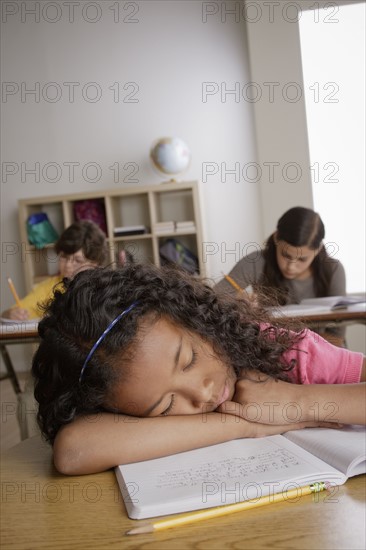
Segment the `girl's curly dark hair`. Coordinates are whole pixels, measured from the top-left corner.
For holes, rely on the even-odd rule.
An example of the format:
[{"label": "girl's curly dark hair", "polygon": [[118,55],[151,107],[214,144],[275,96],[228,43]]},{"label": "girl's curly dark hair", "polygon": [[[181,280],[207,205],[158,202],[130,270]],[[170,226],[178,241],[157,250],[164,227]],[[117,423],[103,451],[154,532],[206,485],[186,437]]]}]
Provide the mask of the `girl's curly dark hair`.
[{"label": "girl's curly dark hair", "polygon": [[[62,288],[55,291],[54,299],[46,307],[45,316],[39,324],[40,344],[33,360],[32,371],[35,381],[35,397],[39,404],[38,423],[47,440],[52,442],[61,426],[72,421],[76,415],[97,413],[106,409],[105,405],[106,399],[117,381],[128,375],[128,364],[133,356],[134,343],[138,341],[138,329],[143,317],[149,315],[155,319],[165,317],[190,331],[197,333],[212,345],[215,353],[233,367],[238,376],[243,376],[248,370],[256,370],[278,378],[286,379],[286,372],[292,368],[292,364],[285,364],[282,356],[284,351],[294,346],[302,337],[301,332],[293,332],[278,323],[274,327],[265,313],[245,300],[218,294],[205,282],[174,267],[158,268],[152,265],[127,264],[119,270],[97,268],[81,272],[72,280],[64,280]],[[91,348],[105,329],[122,311],[136,301],[137,305],[117,323],[91,357],[80,384],[79,377],[84,361]]]}]

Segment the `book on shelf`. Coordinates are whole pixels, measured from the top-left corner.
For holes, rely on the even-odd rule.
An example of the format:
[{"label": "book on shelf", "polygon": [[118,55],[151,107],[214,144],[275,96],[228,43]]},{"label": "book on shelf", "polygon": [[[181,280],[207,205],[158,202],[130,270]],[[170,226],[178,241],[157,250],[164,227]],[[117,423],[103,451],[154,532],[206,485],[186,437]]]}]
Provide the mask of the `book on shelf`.
[{"label": "book on shelf", "polygon": [[145,234],[149,232],[149,229],[144,225],[132,225],[128,226],[125,226],[115,227],[113,231],[115,237],[122,236],[127,236],[134,235]]},{"label": "book on shelf", "polygon": [[153,225],[155,233],[159,234],[179,232],[190,231],[196,231],[195,221],[186,220],[188,221],[177,221],[179,222],[173,221],[157,222]]},{"label": "book on shelf", "polygon": [[293,431],[285,434],[252,439],[251,438],[235,440],[161,458],[118,466],[115,470],[120,489],[130,518],[137,519],[180,513],[240,502],[290,490],[302,487],[318,481],[326,482],[333,486],[345,483],[348,478],[366,472],[366,434],[364,426],[347,426],[342,429],[326,429],[316,428]]},{"label": "book on shelf", "polygon": [[169,233],[173,233],[175,230],[175,222],[173,221],[167,221],[165,222],[156,222],[153,227],[155,232],[155,233],[160,234]]},{"label": "book on shelf", "polygon": [[177,231],[190,230],[195,230],[195,222],[193,221],[187,220],[189,221],[182,221],[176,222],[176,229]]},{"label": "book on shelf", "polygon": [[350,306],[359,308],[362,312],[366,306],[366,294],[356,294],[358,295],[335,296],[304,299],[298,304],[291,304],[276,308],[273,311],[274,316],[282,315],[289,316],[294,316],[309,315],[317,313],[328,313],[332,311],[336,311],[341,309],[345,309]]}]

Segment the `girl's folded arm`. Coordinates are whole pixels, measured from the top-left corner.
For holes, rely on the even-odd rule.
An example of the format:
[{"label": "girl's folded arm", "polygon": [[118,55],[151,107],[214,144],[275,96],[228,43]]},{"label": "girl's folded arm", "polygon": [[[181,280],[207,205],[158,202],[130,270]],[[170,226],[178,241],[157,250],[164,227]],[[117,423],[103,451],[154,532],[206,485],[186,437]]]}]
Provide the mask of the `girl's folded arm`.
[{"label": "girl's folded arm", "polygon": [[116,466],[120,464],[156,458],[244,437],[259,437],[278,434],[289,430],[322,425],[314,422],[282,425],[268,425],[250,422],[236,416],[214,412],[207,414],[142,418],[104,413],[94,417],[81,416],[59,430],[54,443],[54,464],[59,472],[68,475],[78,475],[96,473]]},{"label": "girl's folded arm", "polygon": [[215,414],[142,418],[106,413],[102,413],[95,417],[82,416],[61,428],[56,437],[54,444],[54,462],[57,470],[64,474],[75,475],[100,472],[120,464],[155,458],[226,441],[248,435],[254,436],[257,431],[256,427],[245,420],[232,417],[225,419],[227,415]]}]

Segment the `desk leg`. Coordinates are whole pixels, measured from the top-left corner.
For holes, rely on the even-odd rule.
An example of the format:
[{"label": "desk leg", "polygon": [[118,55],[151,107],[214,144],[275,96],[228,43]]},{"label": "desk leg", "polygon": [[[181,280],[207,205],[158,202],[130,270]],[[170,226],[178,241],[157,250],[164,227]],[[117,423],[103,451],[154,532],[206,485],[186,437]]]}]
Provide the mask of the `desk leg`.
[{"label": "desk leg", "polygon": [[17,395],[21,393],[21,390],[17,376],[13,366],[12,362],[5,345],[0,344],[0,352],[4,361],[5,366],[8,374],[2,376],[0,379],[1,380],[9,378],[14,390]]}]

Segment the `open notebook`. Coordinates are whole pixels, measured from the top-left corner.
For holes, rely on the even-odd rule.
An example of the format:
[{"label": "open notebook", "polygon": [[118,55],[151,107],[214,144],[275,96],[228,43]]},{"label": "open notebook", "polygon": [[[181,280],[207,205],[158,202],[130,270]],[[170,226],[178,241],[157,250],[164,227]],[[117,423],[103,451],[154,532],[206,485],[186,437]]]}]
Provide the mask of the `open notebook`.
[{"label": "open notebook", "polygon": [[329,312],[347,308],[351,305],[354,312],[355,306],[359,311],[364,311],[366,307],[366,294],[358,294],[360,295],[336,296],[304,299],[298,304],[291,304],[274,309],[273,314],[275,316],[295,316],[310,315],[318,313],[329,313]]},{"label": "open notebook", "polygon": [[152,460],[118,466],[115,471],[129,517],[133,519],[138,519],[179,513],[229,504],[260,497],[304,486],[316,481],[328,482],[333,485],[344,484],[348,478],[366,472],[366,432],[364,426],[352,426],[341,429],[306,429],[258,439],[241,439]]}]

